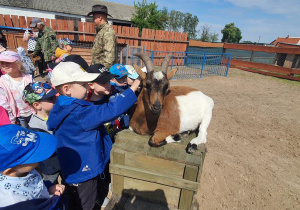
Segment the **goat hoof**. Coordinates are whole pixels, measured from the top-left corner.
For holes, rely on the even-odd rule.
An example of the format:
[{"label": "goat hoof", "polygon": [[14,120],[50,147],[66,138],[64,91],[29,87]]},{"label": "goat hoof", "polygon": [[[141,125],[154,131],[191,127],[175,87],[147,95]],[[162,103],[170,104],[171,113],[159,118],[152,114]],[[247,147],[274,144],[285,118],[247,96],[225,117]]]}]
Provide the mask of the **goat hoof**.
[{"label": "goat hoof", "polygon": [[190,154],[194,153],[197,149],[197,145],[195,144],[193,144],[189,143],[186,148],[186,152]]},{"label": "goat hoof", "polygon": [[151,137],[148,142],[149,146],[154,147],[159,147],[164,145],[167,144],[166,140],[164,140],[161,142],[159,143],[161,144],[157,144],[152,141],[152,137]]}]

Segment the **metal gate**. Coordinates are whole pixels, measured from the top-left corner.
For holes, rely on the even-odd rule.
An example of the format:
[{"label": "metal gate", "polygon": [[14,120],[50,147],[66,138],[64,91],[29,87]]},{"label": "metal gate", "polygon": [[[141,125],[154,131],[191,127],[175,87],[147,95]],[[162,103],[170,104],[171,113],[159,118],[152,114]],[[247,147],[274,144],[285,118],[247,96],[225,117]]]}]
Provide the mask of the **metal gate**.
[{"label": "metal gate", "polygon": [[231,53],[222,53],[200,52],[177,52],[159,51],[155,51],[145,50],[145,48],[137,47],[126,47],[126,53],[122,53],[127,57],[122,61],[126,60],[127,61],[122,63],[131,65],[136,64],[142,68],[143,64],[139,58],[133,55],[136,53],[146,53],[151,59],[155,67],[156,66],[160,66],[164,59],[167,54],[172,54],[173,56],[169,64],[169,68],[171,69],[175,67],[179,69],[178,70],[172,79],[180,79],[199,78],[211,76],[222,76],[226,77],[228,75],[229,65],[230,67]]}]

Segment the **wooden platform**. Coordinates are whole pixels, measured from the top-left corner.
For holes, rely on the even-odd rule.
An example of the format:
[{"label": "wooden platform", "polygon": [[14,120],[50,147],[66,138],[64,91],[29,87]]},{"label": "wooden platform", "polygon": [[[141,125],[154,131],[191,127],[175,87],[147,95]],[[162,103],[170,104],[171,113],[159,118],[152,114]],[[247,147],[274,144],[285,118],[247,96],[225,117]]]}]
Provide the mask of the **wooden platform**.
[{"label": "wooden platform", "polygon": [[149,147],[148,142],[150,136],[142,136],[128,130],[124,130],[117,135],[111,154],[110,172],[112,176],[112,193],[122,197],[125,194],[145,198],[154,202],[162,203],[173,206],[179,209],[191,209],[197,205],[194,196],[198,190],[206,149],[205,145],[201,145],[194,154],[187,154],[185,148],[189,141],[194,136],[189,136],[185,142],[168,144],[158,148]]}]

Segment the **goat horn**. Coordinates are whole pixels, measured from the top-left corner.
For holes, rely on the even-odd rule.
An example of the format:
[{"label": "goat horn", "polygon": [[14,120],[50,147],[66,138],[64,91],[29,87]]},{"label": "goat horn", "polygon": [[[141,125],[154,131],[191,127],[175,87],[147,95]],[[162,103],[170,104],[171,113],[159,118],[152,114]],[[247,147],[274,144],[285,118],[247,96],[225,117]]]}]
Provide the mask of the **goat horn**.
[{"label": "goat horn", "polygon": [[137,53],[133,55],[136,56],[140,58],[145,63],[147,70],[148,73],[153,71],[154,70],[154,66],[149,56],[145,55],[146,54]]},{"label": "goat horn", "polygon": [[162,72],[167,73],[167,71],[170,59],[174,56],[172,54],[168,54],[165,58],[163,62],[161,67],[162,71]]}]

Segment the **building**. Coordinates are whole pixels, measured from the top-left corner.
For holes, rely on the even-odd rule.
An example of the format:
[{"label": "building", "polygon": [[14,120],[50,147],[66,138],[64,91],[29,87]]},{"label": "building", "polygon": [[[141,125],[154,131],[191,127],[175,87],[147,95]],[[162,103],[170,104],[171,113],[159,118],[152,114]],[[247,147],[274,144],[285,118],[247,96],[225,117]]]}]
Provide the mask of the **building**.
[{"label": "building", "polygon": [[278,46],[280,44],[287,44],[292,46],[293,45],[299,45],[300,47],[300,37],[290,37],[289,35],[286,37],[279,37],[275,40],[272,42],[270,43],[273,45]]},{"label": "building", "polygon": [[135,12],[134,6],[127,5],[97,0],[36,0],[0,0],[0,14],[5,15],[13,15],[29,17],[41,17],[49,19],[60,19],[77,20],[83,22],[92,22],[92,18],[86,16],[92,9],[92,5],[99,4],[106,5],[109,13],[113,18],[108,16],[108,21],[111,25],[132,26],[131,18]]}]

